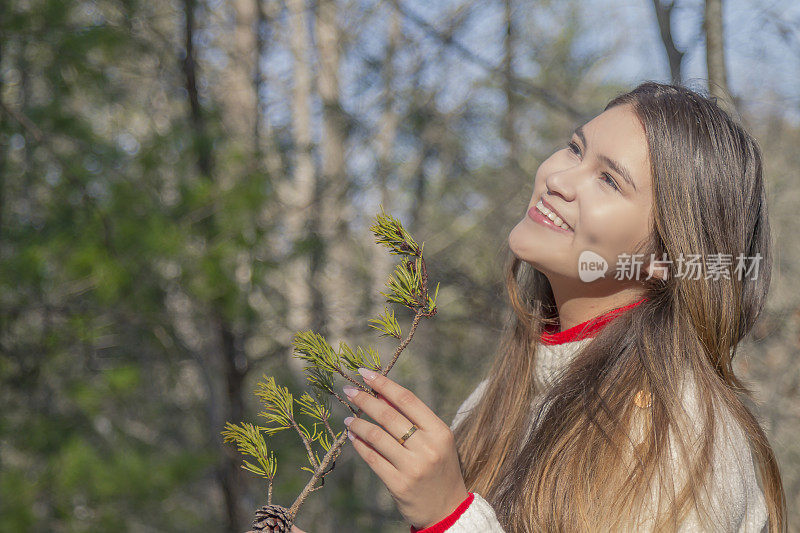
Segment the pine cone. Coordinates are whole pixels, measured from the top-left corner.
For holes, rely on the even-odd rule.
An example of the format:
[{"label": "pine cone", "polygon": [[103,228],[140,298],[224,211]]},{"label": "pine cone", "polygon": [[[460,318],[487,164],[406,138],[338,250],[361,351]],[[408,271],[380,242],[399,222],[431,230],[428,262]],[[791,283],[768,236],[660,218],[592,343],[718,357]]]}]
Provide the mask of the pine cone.
[{"label": "pine cone", "polygon": [[246,533],[289,533],[292,527],[293,520],[287,508],[274,504],[261,507],[256,512],[256,517],[253,523],[253,529]]}]

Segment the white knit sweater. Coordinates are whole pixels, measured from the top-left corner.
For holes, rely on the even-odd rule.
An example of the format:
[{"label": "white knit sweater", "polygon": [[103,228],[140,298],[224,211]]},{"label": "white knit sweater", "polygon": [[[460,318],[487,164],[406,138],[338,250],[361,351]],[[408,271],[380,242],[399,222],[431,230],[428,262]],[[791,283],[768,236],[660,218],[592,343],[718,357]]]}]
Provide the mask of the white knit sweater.
[{"label": "white knit sweater", "polygon": [[[711,500],[708,508],[716,513],[716,525],[714,531],[724,532],[757,533],[766,527],[768,516],[764,496],[758,485],[754,467],[745,435],[738,426],[728,419],[727,423],[719,424],[721,439],[717,441],[712,477],[708,492]],[[472,501],[466,501],[451,515],[439,523],[417,533],[505,533],[489,503],[475,492]],[[538,381],[544,388],[552,385],[578,349],[592,339],[588,338],[551,345],[540,344],[538,362],[535,370]],[[455,428],[476,404],[483,392],[488,380],[483,380],[459,407],[450,428]],[[698,517],[692,513],[680,526],[679,531],[684,532],[702,531]],[[691,386],[685,390],[685,408],[691,412],[697,412],[698,405]],[[677,456],[673,453],[676,463],[676,470],[679,470]],[[534,408],[541,399],[541,394],[534,402]],[[647,531],[652,529],[652,525],[641,529]]]}]

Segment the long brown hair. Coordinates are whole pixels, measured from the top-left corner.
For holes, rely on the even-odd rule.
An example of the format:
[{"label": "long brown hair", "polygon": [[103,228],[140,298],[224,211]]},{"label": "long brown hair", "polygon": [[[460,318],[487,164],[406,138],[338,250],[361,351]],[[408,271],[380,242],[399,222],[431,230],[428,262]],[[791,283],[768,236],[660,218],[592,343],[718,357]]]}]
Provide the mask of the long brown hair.
[{"label": "long brown hair", "polygon": [[[492,503],[504,528],[511,532],[615,530],[631,527],[649,513],[656,530],[673,530],[693,507],[702,521],[709,520],[702,496],[720,429],[735,425],[746,435],[758,466],[769,515],[769,532],[786,531],[785,498],[775,457],[762,428],[742,400],[753,393],[733,374],[732,363],[738,343],[752,328],[764,304],[770,283],[772,252],[760,148],[755,140],[713,100],[684,87],[648,81],[610,101],[605,109],[629,104],[645,129],[650,157],[653,200],[651,239],[646,253],[671,260],[667,280],[641,280],[646,300],[617,317],[579,350],[561,377],[543,396],[532,416],[531,407],[539,392],[534,370],[541,331],[558,318],[549,279],[508,251],[506,283],[513,315],[509,319],[479,402],[454,430],[466,485]],[[731,275],[709,279],[677,275],[675,258],[726,253],[736,266],[737,257],[760,258],[757,275]],[[686,416],[683,392],[687,379],[694,384],[701,416]],[[650,408],[638,408],[632,398],[642,389],[649,394]],[[676,464],[670,453],[676,453],[686,479],[674,479]],[[637,423],[646,429],[638,445],[632,435]]]}]

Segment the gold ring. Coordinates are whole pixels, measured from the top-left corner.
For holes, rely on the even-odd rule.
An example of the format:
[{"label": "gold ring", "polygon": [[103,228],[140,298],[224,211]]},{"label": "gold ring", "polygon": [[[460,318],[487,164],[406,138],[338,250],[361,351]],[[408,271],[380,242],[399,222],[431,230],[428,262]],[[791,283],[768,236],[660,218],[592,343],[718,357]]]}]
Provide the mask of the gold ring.
[{"label": "gold ring", "polygon": [[410,429],[409,429],[407,433],[400,438],[399,437],[398,441],[401,445],[419,428],[414,424],[413,423]]}]

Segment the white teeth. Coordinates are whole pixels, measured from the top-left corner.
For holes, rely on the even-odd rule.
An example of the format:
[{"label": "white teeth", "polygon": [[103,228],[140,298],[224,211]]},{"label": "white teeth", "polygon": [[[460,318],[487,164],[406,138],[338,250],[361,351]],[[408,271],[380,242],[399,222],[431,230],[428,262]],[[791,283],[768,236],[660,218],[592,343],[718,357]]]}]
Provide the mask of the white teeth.
[{"label": "white teeth", "polygon": [[572,230],[561,218],[556,215],[546,207],[542,204],[541,200],[536,204],[536,208],[551,220],[555,225],[560,227],[566,230]]}]

